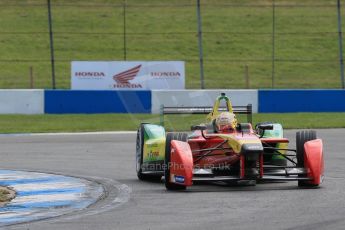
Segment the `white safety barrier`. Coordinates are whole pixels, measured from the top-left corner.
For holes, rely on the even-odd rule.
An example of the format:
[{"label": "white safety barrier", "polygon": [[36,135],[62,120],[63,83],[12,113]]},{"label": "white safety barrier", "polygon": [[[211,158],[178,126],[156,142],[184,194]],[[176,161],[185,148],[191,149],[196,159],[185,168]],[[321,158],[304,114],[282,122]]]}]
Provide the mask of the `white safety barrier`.
[{"label": "white safety barrier", "polygon": [[[166,106],[212,106],[216,98],[223,92],[230,97],[233,106],[235,106],[252,104],[253,113],[258,113],[258,90],[223,90],[220,89],[216,90],[151,90],[151,105],[152,113],[156,114],[160,113],[160,108],[163,103]],[[5,89],[0,91],[0,114],[45,114],[45,93],[43,89],[27,90],[11,90]]]},{"label": "white safety barrier", "polygon": [[44,90],[0,90],[0,114],[44,114]]},{"label": "white safety barrier", "polygon": [[225,93],[229,97],[231,101],[233,106],[252,104],[253,113],[258,113],[258,90],[224,90],[218,89],[220,90],[152,90],[152,113],[156,114],[160,113],[160,107],[163,103],[166,106],[212,106],[217,96],[220,96],[221,93]]}]

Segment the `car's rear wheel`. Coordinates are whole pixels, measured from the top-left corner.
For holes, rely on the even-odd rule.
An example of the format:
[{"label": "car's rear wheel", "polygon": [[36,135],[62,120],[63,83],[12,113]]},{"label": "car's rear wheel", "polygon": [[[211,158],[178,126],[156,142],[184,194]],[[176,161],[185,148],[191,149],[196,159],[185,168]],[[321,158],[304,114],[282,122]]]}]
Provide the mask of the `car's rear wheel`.
[{"label": "car's rear wheel", "polygon": [[[297,163],[297,167],[299,167],[304,168],[305,166],[304,158],[305,154],[304,145],[305,143],[311,140],[315,140],[317,138],[316,131],[312,130],[308,130],[304,131],[300,131],[296,133],[296,151]],[[304,181],[298,181],[298,186],[303,187],[314,187],[318,185],[309,184],[308,182]]]},{"label": "car's rear wheel", "polygon": [[143,171],[143,158],[144,140],[144,126],[145,125],[141,124],[137,132],[136,145],[136,167],[137,177],[141,180],[160,180],[162,176],[156,175],[144,174]]},{"label": "car's rear wheel", "polygon": [[182,185],[180,185],[170,182],[171,177],[170,179],[171,153],[171,141],[173,140],[177,140],[185,142],[187,141],[188,135],[187,133],[168,133],[166,137],[165,159],[164,170],[165,182],[165,186],[167,190],[182,190],[186,189],[186,186]]}]

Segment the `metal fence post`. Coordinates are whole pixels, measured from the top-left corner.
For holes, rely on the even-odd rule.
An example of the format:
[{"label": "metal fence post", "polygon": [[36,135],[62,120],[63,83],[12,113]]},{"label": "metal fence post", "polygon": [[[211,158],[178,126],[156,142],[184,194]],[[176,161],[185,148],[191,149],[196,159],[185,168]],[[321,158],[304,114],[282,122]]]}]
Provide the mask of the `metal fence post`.
[{"label": "metal fence post", "polygon": [[246,89],[249,89],[250,87],[249,72],[248,65],[245,65],[244,67],[244,71],[245,85]]},{"label": "metal fence post", "polygon": [[127,43],[126,38],[127,40],[126,35],[126,14],[127,0],[124,0],[123,3],[123,39],[124,45],[123,43],[124,55],[124,59],[126,62],[127,58]]},{"label": "metal fence post", "polygon": [[30,70],[29,68],[30,72],[30,88],[33,89],[34,87],[34,83],[33,70],[33,66],[30,66]]},{"label": "metal fence post", "polygon": [[160,107],[160,125],[164,127],[164,104],[161,104]]},{"label": "metal fence post", "polygon": [[197,0],[197,11],[198,29],[198,39],[199,53],[200,71],[201,89],[203,89],[205,88],[204,81],[204,74],[203,59],[203,55],[202,38],[202,26],[200,4],[200,0]]},{"label": "metal fence post", "polygon": [[338,26],[339,44],[339,55],[340,69],[341,81],[342,89],[345,89],[344,76],[344,66],[343,53],[342,36],[341,19],[341,9],[340,0],[337,0],[337,6],[338,22]]},{"label": "metal fence post", "polygon": [[275,86],[275,0],[272,0],[272,74],[271,72],[272,78],[272,88],[276,87]]},{"label": "metal fence post", "polygon": [[50,47],[51,59],[52,77],[52,88],[55,89],[56,89],[55,78],[55,67],[54,50],[53,39],[52,22],[51,5],[51,1],[49,0],[47,0],[48,8],[48,19],[49,25],[50,43]]}]

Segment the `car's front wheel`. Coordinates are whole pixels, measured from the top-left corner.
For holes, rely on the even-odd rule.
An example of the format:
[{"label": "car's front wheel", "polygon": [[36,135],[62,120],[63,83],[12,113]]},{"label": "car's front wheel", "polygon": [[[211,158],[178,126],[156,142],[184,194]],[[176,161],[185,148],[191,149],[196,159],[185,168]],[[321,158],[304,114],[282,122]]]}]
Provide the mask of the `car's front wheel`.
[{"label": "car's front wheel", "polygon": [[136,167],[137,177],[141,180],[160,180],[161,178],[161,176],[160,175],[156,175],[148,174],[143,173],[143,159],[144,139],[144,126],[145,125],[141,124],[137,132],[136,145]]},{"label": "car's front wheel", "polygon": [[168,133],[166,137],[165,159],[164,175],[165,177],[165,186],[167,190],[185,190],[186,188],[186,186],[177,184],[171,182],[170,174],[171,158],[171,141],[173,140],[177,140],[185,142],[187,141],[188,135],[187,133]]},{"label": "car's front wheel", "polygon": [[[304,131],[298,131],[296,134],[296,151],[297,163],[297,167],[305,168],[303,167],[305,167],[304,156],[305,158],[305,153],[304,144],[309,141],[311,140],[315,140],[317,138],[316,131],[312,130],[306,130]],[[298,186],[301,187],[315,187],[319,185],[310,184],[306,181],[298,181]]]}]

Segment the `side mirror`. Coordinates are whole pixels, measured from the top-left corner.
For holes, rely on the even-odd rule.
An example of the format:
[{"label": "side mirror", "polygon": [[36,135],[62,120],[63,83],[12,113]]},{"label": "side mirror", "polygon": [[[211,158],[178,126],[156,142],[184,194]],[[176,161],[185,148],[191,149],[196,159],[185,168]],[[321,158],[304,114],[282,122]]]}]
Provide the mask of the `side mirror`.
[{"label": "side mirror", "polygon": [[195,126],[191,126],[191,130],[193,131],[198,130],[202,131],[207,130],[207,127],[204,125],[193,125]]},{"label": "side mirror", "polygon": [[261,139],[265,134],[265,130],[273,130],[274,128],[273,124],[271,123],[260,123],[256,125],[256,131],[257,133],[260,137]]},{"label": "side mirror", "polygon": [[257,127],[257,129],[266,130],[273,130],[274,126],[273,128],[273,124],[259,124]]}]

